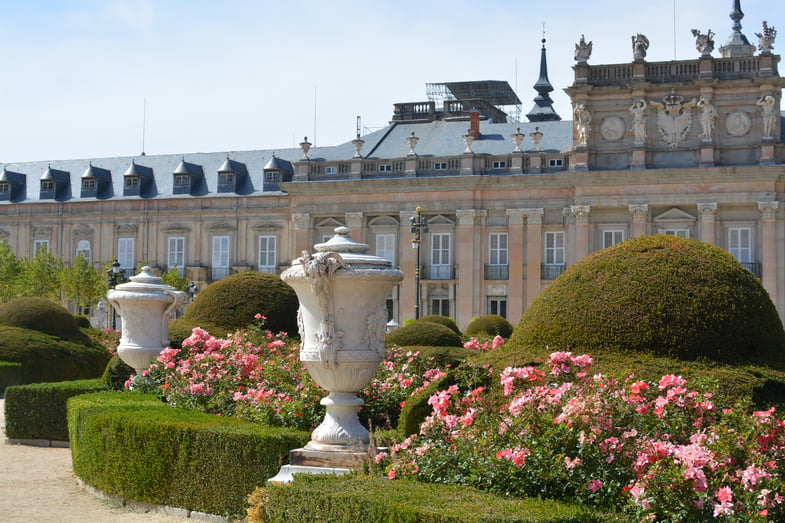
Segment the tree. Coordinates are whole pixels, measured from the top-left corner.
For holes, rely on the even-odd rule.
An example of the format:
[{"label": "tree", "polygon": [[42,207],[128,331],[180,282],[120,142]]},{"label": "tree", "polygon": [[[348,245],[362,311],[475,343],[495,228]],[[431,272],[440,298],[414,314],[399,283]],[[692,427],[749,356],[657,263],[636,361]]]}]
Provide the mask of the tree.
[{"label": "tree", "polygon": [[72,265],[63,267],[60,273],[60,285],[63,298],[75,306],[78,313],[96,303],[105,295],[107,287],[103,272],[93,267],[81,253],[74,260]]},{"label": "tree", "polygon": [[19,279],[22,272],[22,265],[9,245],[4,240],[0,242],[0,304],[17,297]]},{"label": "tree", "polygon": [[60,274],[62,267],[62,261],[57,259],[45,245],[37,249],[33,257],[22,261],[22,272],[19,279],[19,296],[35,296],[49,299],[53,301],[58,301],[60,292]]},{"label": "tree", "polygon": [[176,266],[171,268],[166,272],[162,276],[162,283],[173,287],[177,290],[182,291],[186,291],[188,283],[186,278],[182,275],[179,269]]}]

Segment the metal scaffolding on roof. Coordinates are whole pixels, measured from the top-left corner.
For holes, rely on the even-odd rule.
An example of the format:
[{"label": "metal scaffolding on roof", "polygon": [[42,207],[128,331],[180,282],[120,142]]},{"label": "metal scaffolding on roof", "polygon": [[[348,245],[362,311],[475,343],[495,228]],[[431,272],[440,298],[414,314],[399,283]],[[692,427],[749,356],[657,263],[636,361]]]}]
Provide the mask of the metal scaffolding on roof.
[{"label": "metal scaffolding on roof", "polygon": [[517,95],[507,81],[487,80],[483,81],[448,82],[440,83],[426,83],[426,94],[429,100],[436,102],[439,109],[443,106],[444,101],[453,100],[460,100],[481,99],[492,105],[502,109],[514,121],[520,121],[521,102]]}]

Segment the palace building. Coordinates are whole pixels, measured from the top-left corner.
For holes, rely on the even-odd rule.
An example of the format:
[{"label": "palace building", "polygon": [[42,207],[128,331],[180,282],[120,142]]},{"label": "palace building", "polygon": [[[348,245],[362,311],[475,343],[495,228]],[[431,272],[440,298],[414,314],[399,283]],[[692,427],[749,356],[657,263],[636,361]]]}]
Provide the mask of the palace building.
[{"label": "palace building", "polygon": [[[760,279],[785,319],[785,202],[785,147],[781,106],[783,81],[778,72],[780,57],[772,52],[776,31],[765,24],[755,46],[741,32],[739,0],[734,3],[731,35],[715,49],[712,33],[696,35],[694,59],[663,62],[646,61],[647,36],[635,35],[627,64],[591,65],[591,42],[576,42],[573,84],[566,87],[574,111],[564,119],[553,110],[544,39],[533,109],[520,117],[521,100],[505,81],[469,81],[427,85],[427,101],[396,103],[388,127],[332,147],[312,147],[306,137],[297,149],[159,155],[3,164],[0,176],[0,237],[22,258],[44,245],[68,262],[81,252],[98,267],[116,258],[127,272],[147,263],[161,271],[176,268],[200,287],[237,271],[280,272],[304,251],[332,236],[337,226],[349,226],[351,237],[402,269],[406,279],[390,294],[390,317],[399,323],[414,316],[417,299],[421,313],[453,316],[463,329],[474,316],[497,313],[515,323],[539,292],[568,266],[591,252],[638,235],[664,233],[699,239],[726,249]],[[411,230],[419,211],[428,228]],[[411,248],[417,231],[421,241]]]}]

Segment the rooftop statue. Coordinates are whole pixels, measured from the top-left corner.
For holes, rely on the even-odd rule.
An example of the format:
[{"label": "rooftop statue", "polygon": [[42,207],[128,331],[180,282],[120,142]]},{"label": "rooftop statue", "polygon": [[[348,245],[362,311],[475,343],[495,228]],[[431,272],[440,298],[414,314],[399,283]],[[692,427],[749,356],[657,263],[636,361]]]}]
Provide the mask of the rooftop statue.
[{"label": "rooftop statue", "polygon": [[776,36],[777,32],[774,27],[769,27],[766,21],[763,21],[763,33],[754,33],[759,38],[759,42],[758,49],[763,53],[771,53]]},{"label": "rooftop statue", "polygon": [[632,37],[633,56],[634,60],[643,60],[646,56],[647,50],[649,46],[649,39],[644,35],[639,33]]},{"label": "rooftop statue", "polygon": [[575,52],[574,59],[580,64],[586,64],[592,52],[592,40],[586,43],[584,35],[582,33],[579,43],[575,44]]},{"label": "rooftop statue", "polygon": [[696,37],[696,49],[700,52],[702,56],[710,56],[714,49],[714,42],[713,37],[716,35],[709,29],[706,34],[702,34],[698,29],[692,29],[691,31],[694,37]]}]

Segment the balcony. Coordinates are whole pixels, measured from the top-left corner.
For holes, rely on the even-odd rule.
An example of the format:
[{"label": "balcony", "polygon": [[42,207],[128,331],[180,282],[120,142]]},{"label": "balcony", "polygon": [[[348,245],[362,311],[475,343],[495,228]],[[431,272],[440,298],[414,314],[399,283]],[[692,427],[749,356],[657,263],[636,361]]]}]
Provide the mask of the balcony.
[{"label": "balcony", "polygon": [[434,266],[422,267],[422,279],[427,280],[453,280],[455,272],[453,265],[432,265]]},{"label": "balcony", "polygon": [[563,273],[566,268],[566,264],[541,264],[541,280],[552,280],[556,278]]},{"label": "balcony", "polygon": [[495,265],[485,264],[485,280],[505,280],[509,279],[509,269],[508,265]]},{"label": "balcony", "polygon": [[740,262],[743,267],[754,275],[758,278],[761,278],[761,264],[757,262]]}]

